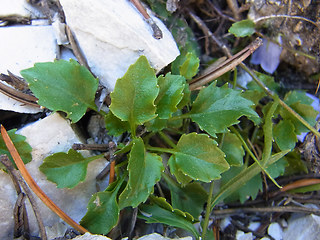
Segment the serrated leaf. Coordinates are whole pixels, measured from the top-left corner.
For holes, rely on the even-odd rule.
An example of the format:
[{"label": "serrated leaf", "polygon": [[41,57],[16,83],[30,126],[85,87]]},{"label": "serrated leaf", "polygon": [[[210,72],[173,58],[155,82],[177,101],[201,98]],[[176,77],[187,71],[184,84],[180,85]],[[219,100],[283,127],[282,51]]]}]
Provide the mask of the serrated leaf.
[{"label": "serrated leaf", "polygon": [[127,131],[130,131],[130,126],[128,122],[124,121],[123,121],[115,116],[113,114],[110,110],[105,118],[105,125],[109,135],[114,136],[118,136]]},{"label": "serrated leaf", "polygon": [[298,142],[297,137],[295,133],[295,128],[293,124],[290,120],[282,120],[274,127],[273,131],[273,135],[276,142],[280,149],[281,150],[292,149],[295,147],[297,140]]},{"label": "serrated leaf", "polygon": [[171,226],[187,230],[188,231],[194,235],[197,239],[200,237],[199,234],[193,225],[193,223],[189,221],[185,218],[182,216],[178,215],[174,212],[160,207],[157,205],[144,205],[139,207],[140,211],[139,218],[146,220],[147,223],[162,223]]},{"label": "serrated leaf", "polygon": [[21,71],[21,75],[25,78],[28,83],[31,90],[39,100],[38,103],[42,106],[54,111],[62,111],[66,113],[68,118],[74,123],[80,120],[82,116],[86,113],[87,108],[96,109],[96,106],[94,102],[95,94],[98,87],[98,80],[84,67],[79,64],[74,60],[71,59],[69,62],[64,60],[58,60],[53,62],[37,63],[32,68],[26,69]]},{"label": "serrated leaf", "polygon": [[81,219],[80,224],[87,229],[92,233],[101,234],[105,235],[109,233],[112,228],[117,224],[118,219],[120,210],[116,198],[119,190],[124,180],[119,180],[116,184],[112,184],[103,192],[99,192],[94,194],[89,201],[87,209],[88,209],[86,215]]},{"label": "serrated leaf", "polygon": [[[25,141],[26,139],[26,137],[15,133],[17,129],[12,129],[8,131],[8,134],[10,138],[14,144],[20,156],[25,164],[29,163],[32,159],[31,153],[32,149],[30,145]],[[0,137],[0,155],[7,155],[11,161],[14,165],[16,168],[16,166],[6,146],[2,137]],[[0,165],[0,169],[4,170],[5,168],[1,162]]]},{"label": "serrated leaf", "polygon": [[147,200],[148,197],[153,190],[155,184],[159,181],[161,177],[161,173],[164,169],[161,157],[155,154],[147,153],[145,150],[144,144],[141,138],[133,139],[133,145],[131,151],[129,155],[129,161],[128,165],[129,177],[128,183],[126,187],[119,197],[119,205],[121,209],[128,206],[137,207],[141,203]]},{"label": "serrated leaf", "polygon": [[198,180],[206,182],[210,182],[212,180],[220,178],[220,174],[230,168],[224,157],[224,153],[217,147],[216,143],[205,134],[200,134],[192,133],[187,135],[186,134],[182,135],[176,146],[174,156],[170,157],[168,164],[170,165],[175,164],[176,169],[170,169],[172,174],[174,174],[177,178],[177,175],[182,173],[185,174],[194,180]]},{"label": "serrated leaf", "polygon": [[243,158],[245,154],[245,153],[243,149],[241,141],[239,140],[237,136],[231,133],[226,133],[224,136],[223,140],[223,144],[221,148],[221,149],[226,155],[226,159],[230,166],[239,166],[243,164]]},{"label": "serrated leaf", "polygon": [[[243,203],[251,197],[254,201],[259,191],[262,190],[262,183],[261,176],[258,174],[253,177],[249,180],[243,185],[236,190],[223,200],[229,202],[240,200],[241,203]],[[236,176],[247,167],[244,164],[243,166],[237,167],[232,167],[226,172],[222,174],[222,178],[221,182],[222,186],[230,180],[235,176]]]},{"label": "serrated leaf", "polygon": [[[318,114],[318,110],[317,112],[312,106],[300,103],[301,102],[297,102],[290,105],[290,107],[302,117],[313,127],[316,123],[316,118]],[[293,115],[286,110],[287,109],[281,108],[280,113],[283,119],[290,120],[293,124],[295,127],[295,132],[298,136],[301,132],[309,132],[308,128],[303,125],[299,120],[292,116]]]},{"label": "serrated leaf", "polygon": [[179,74],[183,76],[188,80],[192,79],[192,77],[193,77],[198,73],[200,60],[199,59],[193,52],[188,52],[185,57],[184,61],[183,62],[179,68]]},{"label": "serrated leaf", "polygon": [[199,125],[201,129],[202,129],[209,133],[211,136],[216,137],[216,133],[220,133],[227,132],[227,127],[235,124],[239,122],[238,119],[242,116],[247,116],[251,120],[255,122],[256,124],[260,122],[260,119],[258,115],[251,107],[253,104],[252,102],[246,99],[241,96],[241,92],[229,88],[225,85],[222,87],[216,87],[216,81],[214,83],[205,88],[200,91],[198,96],[193,104],[190,114],[191,119]]},{"label": "serrated leaf", "polygon": [[285,173],[285,169],[287,165],[288,167],[288,162],[284,159],[286,158],[281,158],[281,159],[274,163],[268,166],[266,169],[272,178],[276,178],[283,175]]},{"label": "serrated leaf", "polygon": [[154,102],[158,94],[159,90],[154,70],[150,66],[145,56],[141,56],[133,65],[131,65],[125,75],[121,78],[117,80],[114,91],[111,94],[111,102],[110,109],[114,115],[124,121],[128,121],[132,127],[139,125],[156,117],[155,113],[156,109]]},{"label": "serrated leaf", "polygon": [[191,183],[183,187],[176,184],[172,183],[169,181],[167,181],[171,194],[171,197],[172,207],[179,210],[190,213],[197,220],[199,216],[203,210],[205,202],[207,201],[207,193],[203,187],[198,183]]},{"label": "serrated leaf", "polygon": [[191,182],[192,180],[193,179],[186,174],[182,172],[177,164],[175,159],[175,155],[172,155],[169,160],[168,163],[169,168],[170,166],[170,171],[175,177],[178,182],[184,186]]},{"label": "serrated leaf", "polygon": [[[280,87],[279,83],[278,83],[274,81],[274,77],[255,71],[254,72],[256,75],[265,85],[267,87],[272,91],[279,94],[280,92]],[[247,84],[247,88],[250,90],[256,90],[265,94],[263,89],[259,86],[258,85],[255,81],[252,81]]]},{"label": "serrated leaf", "polygon": [[171,117],[173,113],[177,111],[178,110],[176,106],[180,102],[183,97],[183,91],[186,83],[185,78],[179,75],[171,75],[171,73],[168,73],[164,78],[161,74],[158,79],[158,84],[160,89],[159,93],[155,101],[155,103],[157,107],[156,114],[157,112],[159,118],[162,119],[167,119]]},{"label": "serrated leaf", "polygon": [[246,19],[232,24],[228,31],[233,34],[237,37],[243,37],[250,36],[255,33],[255,24],[252,20],[248,19]]},{"label": "serrated leaf", "polygon": [[67,154],[62,152],[56,153],[45,158],[41,166],[39,167],[40,171],[44,173],[49,181],[51,181],[57,184],[57,188],[72,188],[81,182],[85,180],[86,175],[87,171],[87,166],[90,161],[95,160],[95,158],[85,158],[78,152],[72,149],[70,149]]},{"label": "serrated leaf", "polygon": [[307,93],[303,91],[299,91],[295,90],[287,93],[284,99],[285,103],[289,105],[299,102],[302,104],[311,105],[313,102],[313,100],[305,94]]}]

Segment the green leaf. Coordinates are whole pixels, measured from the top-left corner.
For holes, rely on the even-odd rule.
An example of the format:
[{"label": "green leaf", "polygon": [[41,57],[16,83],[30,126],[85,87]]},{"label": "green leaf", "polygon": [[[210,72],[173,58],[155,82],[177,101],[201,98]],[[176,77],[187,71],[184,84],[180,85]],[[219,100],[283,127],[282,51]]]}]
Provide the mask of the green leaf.
[{"label": "green leaf", "polygon": [[168,121],[167,119],[159,119],[158,117],[154,119],[152,119],[152,120],[145,123],[144,126],[146,127],[147,131],[152,132],[156,132],[160,131],[165,128],[166,128]]},{"label": "green leaf", "polygon": [[164,78],[161,74],[158,79],[158,84],[160,88],[160,90],[155,102],[157,109],[156,113],[157,113],[159,118],[162,119],[167,119],[171,117],[173,113],[177,111],[178,110],[176,106],[180,102],[183,97],[183,91],[186,83],[185,78],[179,75],[171,75],[171,73],[168,73]]},{"label": "green leaf", "polygon": [[142,202],[146,201],[151,192],[153,192],[154,185],[159,181],[161,177],[161,173],[164,169],[161,157],[155,154],[145,152],[144,144],[141,138],[133,139],[133,145],[129,157],[128,169],[129,173],[129,179],[128,183],[126,187],[119,197],[119,205],[121,209],[128,206],[136,207]]},{"label": "green leaf", "polygon": [[[31,153],[32,149],[30,145],[25,141],[26,139],[26,137],[22,135],[16,134],[16,129],[13,129],[8,131],[8,134],[10,138],[14,144],[20,156],[25,164],[29,163],[32,159]],[[16,166],[4,142],[2,137],[0,137],[0,155],[7,155],[11,161],[14,165],[16,168]],[[1,162],[0,165],[0,169],[4,170],[5,168]]]},{"label": "green leaf", "polygon": [[[295,111],[302,117],[312,126],[314,126],[316,122],[316,118],[318,114],[318,113],[312,106],[300,103],[301,102],[297,102],[290,105],[290,107]],[[295,127],[295,132],[298,136],[301,132],[309,132],[308,128],[303,125],[299,120],[292,116],[293,115],[286,110],[287,109],[281,108],[280,113],[283,119],[291,121]]]},{"label": "green leaf", "polygon": [[220,133],[227,132],[227,127],[239,123],[238,118],[245,115],[246,116],[257,124],[260,120],[258,115],[250,106],[254,105],[252,102],[246,99],[241,96],[241,92],[228,88],[226,84],[222,87],[216,87],[216,81],[209,86],[205,88],[201,89],[198,96],[193,104],[192,110],[190,112],[191,119],[199,125],[201,129],[202,129],[209,133],[211,136],[216,137],[216,133]]},{"label": "green leaf", "polygon": [[311,105],[313,102],[313,100],[305,94],[307,93],[303,91],[299,91],[295,90],[287,93],[284,99],[285,103],[289,105],[299,102],[302,104]]},{"label": "green leaf", "polygon": [[184,89],[183,92],[183,97],[179,104],[177,106],[178,109],[181,109],[189,103],[191,98],[190,99],[191,95],[191,92],[189,88],[189,84],[186,84]]},{"label": "green leaf", "polygon": [[198,183],[194,182],[187,185],[183,187],[171,182],[172,181],[167,181],[171,193],[171,197],[172,207],[179,210],[190,213],[197,220],[199,216],[203,210],[205,202],[207,201],[207,195],[208,195],[204,188]]},{"label": "green leaf", "polygon": [[295,147],[297,140],[298,142],[297,137],[295,133],[295,127],[291,121],[289,120],[282,120],[274,127],[273,132],[274,138],[276,142],[280,149],[281,150],[292,149]]},{"label": "green leaf", "polygon": [[71,119],[73,123],[78,122],[86,112],[87,108],[96,109],[96,106],[94,102],[95,94],[98,87],[98,80],[92,76],[92,74],[84,67],[79,64],[74,60],[71,59],[69,62],[64,60],[57,60],[53,62],[37,63],[32,68],[26,69],[21,71],[21,75],[25,78],[28,83],[31,90],[39,100],[38,103],[47,108],[54,111],[62,111],[67,113],[67,117]]},{"label": "green leaf", "polygon": [[248,19],[246,19],[232,24],[228,31],[233,34],[237,37],[243,37],[250,36],[255,33],[255,24],[252,20]]},{"label": "green leaf", "polygon": [[[280,88],[281,90],[279,83],[278,83],[274,81],[274,77],[255,71],[254,72],[256,75],[265,85],[267,87],[272,91],[278,94],[280,93]],[[263,89],[259,86],[258,85],[255,81],[252,81],[247,84],[247,88],[250,90],[256,90],[260,92],[265,94]]]},{"label": "green leaf", "polygon": [[60,152],[49,156],[45,158],[42,164],[39,168],[41,172],[43,172],[47,177],[47,179],[57,184],[57,188],[72,188],[81,182],[85,180],[86,175],[87,171],[87,166],[90,161],[97,159],[97,156],[92,157],[88,158],[84,158],[80,153],[72,149],[71,149],[66,153]]},{"label": "green leaf", "polygon": [[187,135],[182,135],[176,146],[174,156],[170,157],[168,164],[171,165],[175,165],[176,169],[170,169],[172,174],[173,174],[177,177],[178,175],[182,173],[186,175],[195,180],[201,180],[199,181],[209,182],[212,180],[220,178],[220,174],[230,168],[224,157],[224,153],[219,149],[214,141],[207,136],[209,135],[192,133]]},{"label": "green leaf", "polygon": [[[233,202],[238,200],[242,203],[243,203],[251,197],[254,200],[259,192],[259,190],[262,190],[262,181],[260,176],[259,174],[254,176],[232,193],[227,197],[224,200],[227,202]],[[222,178],[221,182],[222,186],[225,184],[235,176],[236,176],[246,168],[245,164],[244,166],[236,167],[232,167],[226,172],[222,174]]]},{"label": "green leaf", "polygon": [[140,213],[138,216],[140,218],[146,220],[146,223],[162,223],[171,226],[187,230],[188,231],[193,234],[196,238],[197,239],[200,237],[199,234],[193,225],[193,223],[182,216],[177,214],[175,210],[171,210],[165,209],[157,205],[143,205],[139,207]]},{"label": "green leaf", "polygon": [[199,59],[193,52],[188,52],[185,57],[184,61],[183,62],[179,68],[179,74],[183,76],[188,80],[192,79],[192,77],[193,77],[198,73],[200,60]]},{"label": "green leaf", "polygon": [[235,134],[230,133],[226,133],[224,136],[223,140],[223,144],[221,148],[221,149],[226,155],[226,159],[230,166],[239,166],[243,164],[243,158],[245,153],[243,149],[241,141],[238,138]]},{"label": "green leaf", "polygon": [[168,163],[169,168],[170,166],[170,172],[175,176],[177,181],[182,184],[183,187],[192,181],[192,178],[183,173],[179,167],[176,162],[175,157],[176,156],[172,155],[169,160]]},{"label": "green leaf", "polygon": [[276,178],[283,175],[285,173],[285,169],[288,164],[288,162],[284,159],[286,158],[281,158],[281,159],[274,163],[268,166],[266,169],[272,178]]},{"label": "green leaf", "polygon": [[104,234],[104,235],[108,234],[113,227],[117,224],[118,219],[120,210],[116,198],[119,190],[123,182],[124,177],[117,182],[108,186],[108,188],[103,192],[99,192],[94,194],[89,201],[88,206],[88,210],[85,216],[81,219],[80,224],[87,229],[92,233],[99,234]]},{"label": "green leaf", "polygon": [[105,125],[109,135],[114,136],[118,136],[127,131],[130,131],[130,127],[128,122],[124,121],[123,121],[115,116],[113,114],[110,110],[105,118]]},{"label": "green leaf", "polygon": [[132,127],[139,125],[156,117],[155,113],[156,109],[154,102],[158,94],[159,90],[154,70],[150,66],[145,56],[141,56],[133,65],[131,65],[125,75],[121,78],[117,80],[114,91],[111,94],[111,104],[110,109],[114,115],[124,121],[128,121]]}]

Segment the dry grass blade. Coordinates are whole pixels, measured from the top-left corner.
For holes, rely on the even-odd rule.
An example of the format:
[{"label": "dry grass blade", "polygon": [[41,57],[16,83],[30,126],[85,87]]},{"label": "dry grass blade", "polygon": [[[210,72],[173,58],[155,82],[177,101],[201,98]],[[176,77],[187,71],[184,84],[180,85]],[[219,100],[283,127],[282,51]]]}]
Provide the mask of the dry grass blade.
[{"label": "dry grass blade", "polygon": [[67,223],[78,231],[82,233],[89,232],[85,228],[81,226],[72,219],[59,208],[42,190],[37,184],[31,176],[25,167],[25,166],[18,152],[8,134],[5,128],[1,124],[1,134],[4,141],[11,155],[15,162],[15,163],[24,179],[27,183],[31,189],[43,202],[46,205],[53,211],[62,219]]}]

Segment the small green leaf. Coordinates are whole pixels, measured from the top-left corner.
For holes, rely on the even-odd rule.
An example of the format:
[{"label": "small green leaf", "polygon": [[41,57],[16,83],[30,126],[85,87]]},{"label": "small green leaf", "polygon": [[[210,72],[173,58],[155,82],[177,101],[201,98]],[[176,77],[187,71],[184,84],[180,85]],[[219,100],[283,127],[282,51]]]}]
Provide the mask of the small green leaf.
[{"label": "small green leaf", "polygon": [[179,210],[190,213],[197,220],[199,216],[203,210],[205,202],[207,201],[207,195],[208,195],[204,188],[198,183],[194,182],[187,185],[183,187],[179,186],[175,183],[175,184],[168,181],[167,182],[171,193],[171,197],[172,207]]},{"label": "small green leaf", "polygon": [[105,125],[109,135],[114,136],[118,136],[127,131],[130,131],[130,127],[128,122],[122,120],[113,115],[111,111],[109,111],[105,119]]},{"label": "small green leaf", "polygon": [[125,75],[121,78],[117,80],[114,91],[111,94],[111,104],[110,109],[114,115],[124,121],[128,121],[132,127],[139,125],[156,117],[155,113],[156,109],[154,102],[158,94],[159,90],[154,70],[150,66],[145,56],[141,56],[133,65],[131,65]]},{"label": "small green leaf", "polygon": [[198,73],[200,60],[199,59],[193,52],[188,52],[186,56],[185,57],[184,61],[180,67],[179,68],[180,75],[184,76],[188,81]]},{"label": "small green leaf", "polygon": [[129,206],[136,207],[142,202],[146,201],[151,192],[153,192],[154,185],[159,181],[161,177],[161,173],[164,169],[161,157],[155,154],[147,153],[146,154],[144,144],[141,138],[133,139],[133,145],[129,157],[128,172],[129,170],[129,179],[128,183],[126,187],[119,197],[119,203],[120,209]]},{"label": "small green leaf", "polygon": [[224,136],[223,140],[223,144],[221,148],[221,149],[226,155],[226,159],[230,166],[239,166],[243,164],[243,158],[245,153],[243,149],[241,141],[239,140],[237,136],[231,133],[226,133]]},{"label": "small green leaf", "polygon": [[[241,186],[237,188],[234,192],[224,199],[224,201],[229,202],[240,200],[241,203],[243,203],[251,197],[254,201],[259,191],[262,190],[262,182],[261,177],[259,174],[254,176]],[[226,172],[222,174],[222,178],[221,182],[222,186],[230,180],[235,176],[236,176],[246,168],[246,167],[247,166],[243,165],[239,167],[232,167]]]},{"label": "small green leaf", "polygon": [[66,153],[60,152],[49,156],[49,157],[45,158],[43,164],[39,167],[40,171],[44,173],[47,177],[47,179],[57,184],[57,188],[73,188],[82,181],[84,181],[86,176],[87,170],[87,166],[89,162],[97,158],[85,158],[78,152],[72,149],[71,149]]},{"label": "small green leaf", "polygon": [[185,78],[179,75],[171,75],[171,73],[168,73],[164,78],[161,74],[158,79],[158,84],[160,88],[160,90],[155,102],[157,109],[156,113],[157,113],[159,118],[162,119],[167,119],[171,117],[173,113],[177,111],[178,110],[176,106],[180,102],[183,97],[183,91],[186,83]]},{"label": "small green leaf", "polygon": [[294,90],[296,91],[291,91],[287,93],[284,99],[285,103],[289,105],[299,102],[302,104],[311,105],[313,102],[313,100],[305,94],[307,93],[303,91],[298,91]]},{"label": "small green leaf", "polygon": [[158,117],[154,119],[152,119],[152,120],[145,123],[144,126],[146,127],[147,131],[152,132],[156,132],[160,131],[165,128],[166,128],[168,121],[167,119],[159,119]]},{"label": "small green leaf", "polygon": [[92,74],[84,67],[79,64],[74,60],[71,59],[69,62],[64,60],[58,60],[53,62],[37,63],[32,68],[26,69],[21,71],[21,75],[25,78],[28,83],[31,90],[39,100],[38,103],[47,108],[54,111],[62,111],[67,113],[67,117],[71,119],[73,123],[78,122],[86,112],[87,108],[96,109],[96,106],[94,102],[95,94],[98,87],[98,80],[92,76]]},{"label": "small green leaf", "polygon": [[[174,164],[176,167],[176,169],[170,169],[172,173],[177,177],[177,175],[183,173],[195,180],[201,180],[199,181],[209,182],[212,180],[220,178],[220,174],[230,168],[224,157],[224,153],[218,148],[214,141],[204,134],[191,133],[187,135],[182,135],[175,149],[174,148],[175,153],[169,160],[168,164],[170,165]],[[182,172],[180,173],[176,171],[178,171]]]},{"label": "small green leaf", "polygon": [[189,84],[186,84],[184,89],[183,92],[183,97],[182,99],[177,106],[178,109],[181,109],[189,103],[190,103],[191,92],[189,88]]},{"label": "small green leaf", "polygon": [[285,172],[286,166],[288,166],[288,162],[284,159],[286,158],[281,158],[281,159],[274,163],[268,166],[266,169],[272,178],[276,178],[283,175]]},{"label": "small green leaf", "polygon": [[289,120],[282,120],[275,126],[273,130],[274,138],[276,142],[280,149],[281,150],[293,149],[295,147],[297,140],[298,142],[297,137],[295,133],[295,128],[291,121]]},{"label": "small green leaf", "polygon": [[117,182],[108,186],[108,188],[103,192],[99,192],[94,194],[91,198],[88,204],[88,210],[85,216],[81,219],[80,224],[87,229],[92,233],[101,234],[105,235],[109,233],[112,228],[117,224],[118,219],[120,210],[116,198],[119,190],[123,182],[124,177]]},{"label": "small green leaf", "polygon": [[177,164],[175,159],[175,155],[172,155],[169,160],[168,163],[169,168],[170,166],[170,172],[175,176],[177,181],[183,185],[181,186],[184,186],[191,182],[193,180],[189,176],[182,172],[178,165]]},{"label": "small green leaf", "polygon": [[200,237],[192,222],[188,220],[179,214],[179,215],[173,210],[164,209],[157,205],[143,205],[139,207],[140,213],[138,216],[140,218],[146,220],[147,223],[161,223],[165,224],[169,226],[177,227],[188,231],[193,234],[196,238],[197,239]]},{"label": "small green leaf", "polygon": [[[25,164],[29,163],[32,159],[31,153],[32,149],[30,145],[25,141],[26,139],[26,137],[15,133],[16,131],[16,129],[12,129],[8,131],[8,134],[10,138],[14,144],[20,156]],[[0,155],[7,155],[11,161],[14,165],[16,168],[16,166],[4,142],[2,137],[0,137]],[[4,170],[5,168],[1,162],[0,165],[0,169]]]},{"label": "small green leaf", "polygon": [[[275,82],[274,77],[255,71],[254,72],[256,75],[265,85],[267,87],[272,91],[278,94],[280,94],[280,92],[281,88],[279,83]],[[247,84],[247,88],[250,90],[256,90],[265,94],[263,89],[259,86],[258,85],[255,81],[252,81]]]},{"label": "small green leaf", "polygon": [[250,36],[255,33],[255,24],[252,20],[248,19],[246,19],[232,24],[228,31],[233,34],[237,37],[243,37]]},{"label": "small green leaf", "polygon": [[251,107],[253,104],[252,102],[246,99],[241,96],[241,92],[229,88],[225,85],[222,87],[216,87],[216,81],[209,86],[205,88],[201,89],[198,96],[193,104],[192,110],[190,112],[191,119],[199,125],[201,129],[202,129],[209,133],[211,136],[216,137],[216,133],[220,133],[227,132],[227,127],[239,123],[238,118],[244,115],[257,124],[261,121],[258,115]]}]

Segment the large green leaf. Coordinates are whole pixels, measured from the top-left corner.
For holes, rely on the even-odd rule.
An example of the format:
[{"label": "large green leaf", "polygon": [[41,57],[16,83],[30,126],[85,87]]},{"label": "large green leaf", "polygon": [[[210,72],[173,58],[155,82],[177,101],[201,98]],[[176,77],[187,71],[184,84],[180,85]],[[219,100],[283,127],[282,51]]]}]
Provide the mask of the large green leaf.
[{"label": "large green leaf", "polygon": [[87,108],[96,109],[96,106],[94,102],[95,94],[98,87],[98,80],[84,67],[79,64],[74,60],[71,59],[69,62],[64,60],[58,60],[53,62],[37,63],[32,68],[26,69],[21,71],[21,75],[25,78],[28,83],[31,90],[39,100],[38,103],[47,108],[54,111],[62,111],[67,113],[67,117],[71,119],[73,122],[77,122],[86,112]]},{"label": "large green leaf", "polygon": [[159,118],[162,119],[167,119],[171,117],[173,112],[174,113],[178,110],[176,106],[180,102],[183,97],[183,93],[185,85],[185,78],[179,75],[171,75],[171,73],[168,73],[164,78],[161,74],[158,79],[158,84],[160,88],[160,90],[155,102],[157,109],[156,113],[157,113]]},{"label": "large green leaf", "polygon": [[133,139],[133,145],[129,157],[128,172],[129,170],[129,179],[128,183],[126,187],[119,197],[119,205],[121,209],[128,206],[137,207],[140,203],[145,201],[153,190],[155,184],[159,181],[161,177],[161,173],[164,169],[161,157],[157,155],[145,152],[144,144],[141,138]]},{"label": "large green leaf", "polygon": [[226,133],[224,136],[223,140],[223,144],[221,148],[221,149],[226,155],[226,159],[230,166],[239,166],[243,164],[243,157],[245,153],[243,149],[241,141],[239,140],[237,136],[231,133]]},{"label": "large green leaf", "polygon": [[169,160],[169,165],[173,165],[176,167],[174,169],[170,169],[172,174],[173,174],[178,178],[179,175],[184,174],[193,179],[202,181],[207,182],[220,178],[220,174],[228,169],[229,165],[224,157],[225,154],[219,149],[214,141],[207,136],[209,135],[192,133],[187,135],[182,135],[176,146],[174,150],[173,156]]},{"label": "large green leaf", "polygon": [[229,32],[233,34],[237,37],[243,37],[250,36],[255,33],[255,24],[252,20],[248,19],[231,24],[233,25],[229,28]]},{"label": "large green leaf", "polygon": [[250,107],[254,104],[252,102],[246,99],[241,96],[239,91],[228,88],[227,85],[221,87],[217,87],[215,82],[209,86],[201,90],[193,105],[192,109],[190,113],[191,119],[198,124],[200,128],[204,130],[214,137],[216,136],[216,133],[226,132],[228,127],[235,124],[239,122],[237,119],[244,115],[256,123],[259,123],[260,120],[258,114]]},{"label": "large green leaf", "polygon": [[84,181],[86,176],[88,163],[101,157],[102,156],[97,156],[85,158],[78,152],[72,149],[71,149],[66,153],[60,152],[49,156],[45,158],[43,164],[39,167],[40,171],[44,173],[47,177],[47,179],[57,184],[57,188],[73,188],[82,181]]},{"label": "large green leaf", "polygon": [[295,147],[297,140],[298,142],[297,137],[295,133],[295,128],[291,120],[281,120],[274,128],[273,132],[275,140],[280,149],[281,150],[292,149]]},{"label": "large green leaf", "polygon": [[91,232],[91,233],[102,234],[106,235],[117,223],[119,215],[120,210],[116,199],[118,192],[123,182],[123,178],[118,181],[108,186],[108,188],[103,192],[99,192],[94,194],[91,198],[88,204],[88,210],[85,216],[81,219],[80,224]]},{"label": "large green leaf", "polygon": [[110,109],[114,115],[124,121],[128,121],[132,127],[139,125],[156,117],[156,109],[154,102],[159,92],[159,88],[157,85],[157,79],[154,71],[150,66],[145,56],[141,56],[133,65],[131,65],[125,75],[121,78],[117,80],[114,91],[111,94],[111,104]]},{"label": "large green leaf", "polygon": [[193,234],[196,238],[197,240],[200,236],[193,224],[193,222],[182,216],[180,211],[180,214],[175,208],[174,210],[171,206],[171,209],[163,208],[157,205],[147,205],[145,204],[139,207],[140,213],[138,216],[140,218],[146,220],[147,223],[162,223],[167,225],[184,229],[188,231]]},{"label": "large green leaf", "polygon": [[[31,146],[25,141],[26,139],[26,137],[15,133],[17,129],[13,129],[8,131],[8,134],[10,138],[14,144],[20,156],[25,164],[26,164],[32,160],[31,152],[32,150]],[[13,164],[16,166],[4,142],[2,137],[0,137],[0,155],[7,155]],[[0,169],[5,169],[1,162],[0,164]]]}]

